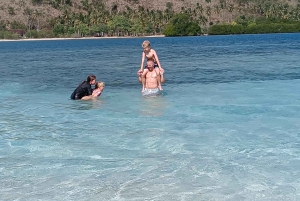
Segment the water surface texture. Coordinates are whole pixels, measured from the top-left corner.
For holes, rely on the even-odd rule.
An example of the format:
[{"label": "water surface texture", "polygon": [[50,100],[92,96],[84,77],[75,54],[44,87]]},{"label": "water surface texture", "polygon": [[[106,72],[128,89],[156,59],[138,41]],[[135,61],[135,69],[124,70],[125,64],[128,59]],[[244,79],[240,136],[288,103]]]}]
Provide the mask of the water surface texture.
[{"label": "water surface texture", "polygon": [[[68,200],[157,201],[254,201],[300,201],[300,60],[300,34],[271,34],[264,35],[209,36],[205,37],[148,38],[157,52],[164,70],[167,82],[163,85],[164,91],[160,97],[142,97],[136,73],[140,66],[142,50],[141,44],[146,38],[38,41],[0,42],[0,55],[0,200],[6,201],[15,200],[25,201],[30,200]],[[106,82],[106,88],[97,101],[73,101],[69,99],[72,92],[90,73],[96,74],[98,80]]]}]

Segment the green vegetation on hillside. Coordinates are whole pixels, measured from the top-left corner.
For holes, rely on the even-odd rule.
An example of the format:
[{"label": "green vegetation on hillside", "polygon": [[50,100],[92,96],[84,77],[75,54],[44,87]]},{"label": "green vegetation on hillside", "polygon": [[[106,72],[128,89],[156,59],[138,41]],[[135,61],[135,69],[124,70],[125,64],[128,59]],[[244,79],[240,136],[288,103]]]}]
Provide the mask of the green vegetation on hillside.
[{"label": "green vegetation on hillside", "polygon": [[[17,21],[9,22],[4,20],[0,21],[0,38],[13,39],[20,38],[19,34],[11,30],[25,30],[27,38],[61,37],[110,36],[135,36],[156,35],[163,34],[167,36],[191,36],[203,34],[210,34],[214,35],[223,34],[268,33],[300,32],[300,1],[295,5],[285,3],[279,0],[233,0],[219,0],[218,4],[212,4],[212,1],[207,0],[202,4],[198,3],[190,8],[184,7],[175,12],[173,3],[167,2],[164,10],[149,10],[140,5],[135,9],[125,5],[124,9],[120,9],[117,4],[108,9],[102,1],[90,0],[83,0],[75,6],[72,0],[31,0],[31,4],[40,6],[44,4],[50,5],[59,11],[60,15],[51,19],[47,19],[47,24],[41,27],[40,20],[46,15],[36,9],[31,9],[27,7],[23,8],[24,17],[28,20],[25,24]],[[16,15],[16,10],[10,6],[8,11],[9,15]],[[134,0],[126,0],[130,3]],[[138,0],[133,1],[138,4]]]},{"label": "green vegetation on hillside", "polygon": [[250,34],[277,33],[291,33],[300,32],[300,21],[295,21],[283,19],[267,18],[260,18],[256,19],[249,19],[247,20],[245,19],[241,21],[237,20],[234,22],[230,24],[216,25],[209,27],[208,33],[211,35],[218,35],[239,34]]},{"label": "green vegetation on hillside", "polygon": [[179,13],[172,17],[170,20],[167,24],[165,29],[163,30],[163,34],[167,36],[191,36],[200,35],[201,33],[201,29],[198,23],[194,22],[190,16],[186,14]]}]

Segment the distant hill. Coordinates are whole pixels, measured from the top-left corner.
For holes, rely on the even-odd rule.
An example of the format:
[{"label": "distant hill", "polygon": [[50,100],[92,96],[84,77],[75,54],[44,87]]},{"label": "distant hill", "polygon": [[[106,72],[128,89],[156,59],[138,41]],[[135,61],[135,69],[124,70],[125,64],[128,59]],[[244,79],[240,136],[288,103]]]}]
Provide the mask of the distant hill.
[{"label": "distant hill", "polygon": [[[185,13],[204,30],[207,30],[209,26],[218,24],[235,23],[237,18],[242,19],[247,18],[247,23],[251,22],[251,18],[255,18],[259,17],[270,18],[285,19],[295,21],[299,21],[300,17],[300,0],[154,0],[150,1],[146,0],[51,0],[1,0],[0,5],[0,31],[4,29],[8,29],[41,30],[52,30],[56,37],[60,34],[64,36],[77,33],[81,36],[93,34],[92,26],[97,26],[97,32],[103,32],[104,28],[98,28],[103,24],[111,30],[113,27],[113,34],[119,34],[119,27],[124,25],[122,32],[123,36],[130,32],[131,35],[149,33],[153,32],[155,34],[165,28],[171,18],[177,13]],[[130,31],[126,27],[126,23],[130,23]],[[127,22],[124,21],[121,16],[125,17]],[[118,23],[124,23],[119,26]],[[118,20],[115,16],[119,16]]]},{"label": "distant hill", "polygon": [[[150,1],[146,0],[110,0],[106,1],[96,0],[89,0],[88,3],[96,2],[100,2],[104,3],[108,11],[115,10],[120,12],[126,9],[126,6],[136,10],[140,7],[151,10],[165,10],[171,7],[173,11],[178,12],[182,10],[182,8],[194,8],[198,5],[202,6],[204,15],[209,17],[209,21],[214,22],[222,22],[231,21],[238,15],[242,15],[248,12],[252,9],[259,9],[259,7],[266,7],[272,4],[279,4],[284,6],[286,4],[290,6],[296,6],[299,4],[299,0],[280,0],[276,1],[260,0],[190,0],[154,0]],[[36,18],[39,18],[39,21],[41,28],[49,26],[49,21],[53,18],[63,14],[64,7],[70,7],[71,10],[75,12],[85,12],[82,5],[84,1],[80,0],[1,0],[0,5],[0,20],[6,22],[6,24],[16,21],[24,24],[28,24],[28,11],[36,12]]]}]

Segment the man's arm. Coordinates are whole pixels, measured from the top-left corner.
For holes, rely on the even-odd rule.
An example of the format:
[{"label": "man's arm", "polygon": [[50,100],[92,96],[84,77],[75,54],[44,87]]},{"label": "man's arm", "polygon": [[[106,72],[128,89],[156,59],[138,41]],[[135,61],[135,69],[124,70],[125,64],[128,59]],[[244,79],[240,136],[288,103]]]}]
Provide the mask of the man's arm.
[{"label": "man's arm", "polygon": [[146,78],[148,71],[148,69],[145,69],[143,72],[142,77],[141,75],[142,81],[142,92],[144,92],[146,84]]}]

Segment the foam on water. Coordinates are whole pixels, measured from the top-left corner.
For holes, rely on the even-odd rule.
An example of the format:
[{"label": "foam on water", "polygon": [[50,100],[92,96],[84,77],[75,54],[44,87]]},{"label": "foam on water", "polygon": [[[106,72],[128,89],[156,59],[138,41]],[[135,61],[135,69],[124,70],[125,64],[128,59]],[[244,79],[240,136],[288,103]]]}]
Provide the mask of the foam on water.
[{"label": "foam on water", "polygon": [[[30,53],[31,61],[37,61],[32,67],[23,60],[24,71],[20,77],[11,72],[11,77],[5,76],[0,78],[6,81],[0,85],[0,114],[0,200],[174,200],[300,200],[300,162],[299,123],[300,95],[297,91],[300,83],[295,77],[298,68],[297,55],[290,52],[294,48],[285,48],[285,43],[294,43],[289,35],[282,35],[248,36],[233,36],[222,44],[223,36],[213,37],[153,39],[165,64],[167,83],[163,86],[164,92],[162,96],[154,97],[142,97],[135,73],[139,65],[139,56],[134,67],[122,68],[118,62],[96,60],[97,56],[90,55],[88,50],[93,50],[96,55],[106,51],[102,49],[98,51],[94,43],[78,41],[65,42],[65,47],[47,42],[48,48],[39,43],[33,49],[46,51],[47,55],[42,54],[44,59],[51,58],[66,52],[71,55],[88,54],[88,58],[81,57],[83,63],[92,61],[87,70],[75,65],[72,59],[59,68],[62,60],[54,61],[49,60],[49,65],[38,62],[41,55]],[[94,101],[73,101],[68,99],[74,88],[90,70],[107,83],[105,90],[99,99]],[[219,51],[219,57],[203,65],[204,56],[199,60],[194,59],[197,49],[189,43],[196,44],[200,39],[202,49],[197,55],[204,55],[207,48],[213,53]],[[140,39],[123,39],[125,40],[97,41],[107,48],[127,46],[131,44],[140,46]],[[167,51],[172,43],[175,50],[182,49],[190,58],[174,61]],[[253,41],[261,43],[277,36],[278,41],[265,46],[252,46]],[[289,55],[273,57],[279,51],[288,51]],[[237,50],[229,53],[221,51],[223,48]],[[179,63],[182,67],[173,68],[172,62]],[[121,51],[114,52],[115,57],[125,54]],[[108,66],[97,71],[102,62]],[[8,65],[20,65],[7,59]],[[8,73],[10,68],[2,66]],[[249,54],[258,50],[263,52]],[[85,75],[78,75],[82,70]],[[12,46],[19,43],[8,43]],[[190,63],[191,57],[195,62]]]}]

